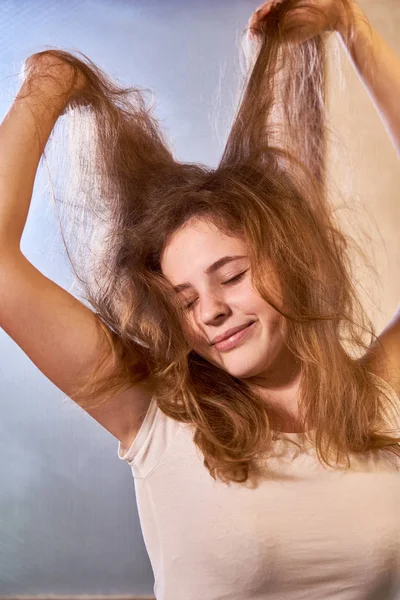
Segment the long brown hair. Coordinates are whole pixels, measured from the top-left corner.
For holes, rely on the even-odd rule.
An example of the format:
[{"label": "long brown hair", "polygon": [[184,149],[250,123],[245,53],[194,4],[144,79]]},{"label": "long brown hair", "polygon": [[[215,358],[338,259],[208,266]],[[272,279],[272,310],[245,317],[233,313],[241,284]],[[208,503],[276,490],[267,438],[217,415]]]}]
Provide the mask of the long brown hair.
[{"label": "long brown hair", "polygon": [[[61,120],[68,125],[70,148],[69,169],[63,170],[65,190],[55,198],[65,217],[63,238],[71,264],[81,288],[79,295],[90,304],[108,341],[108,348],[88,384],[73,396],[85,408],[98,406],[97,395],[108,392],[105,402],[120,389],[146,379],[153,380],[158,408],[169,417],[193,427],[194,441],[204,455],[204,464],[213,478],[244,483],[258,463],[271,449],[272,431],[266,402],[245,381],[234,377],[202,358],[190,347],[183,333],[183,314],[160,267],[161,256],[173,233],[192,218],[210,218],[222,231],[244,236],[248,244],[254,289],[281,314],[285,343],[300,361],[302,377],[299,404],[301,421],[305,431],[314,430],[318,457],[330,466],[351,454],[385,447],[399,455],[399,438],[392,436],[386,420],[390,395],[359,359],[377,335],[355,291],[349,249],[352,241],[341,232],[327,197],[326,164],[325,48],[329,32],[300,43],[288,40],[291,12],[300,6],[299,0],[286,0],[261,24],[257,49],[242,85],[242,93],[227,143],[217,168],[177,161],[145,99],[146,90],[118,85],[83,54],[48,49],[85,75],[87,84],[81,94],[73,99]],[[102,368],[111,355],[119,357],[114,376],[102,377]],[[279,280],[280,301],[273,295],[268,274],[271,264]],[[350,16],[350,1],[343,0],[343,5]],[[317,8],[300,3],[307,11]]]}]

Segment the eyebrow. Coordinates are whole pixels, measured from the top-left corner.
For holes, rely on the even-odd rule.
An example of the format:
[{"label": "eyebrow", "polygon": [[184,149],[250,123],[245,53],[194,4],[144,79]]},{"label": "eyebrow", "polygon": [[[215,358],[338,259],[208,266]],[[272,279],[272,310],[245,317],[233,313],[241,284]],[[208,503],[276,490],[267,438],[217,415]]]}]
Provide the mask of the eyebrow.
[{"label": "eyebrow", "polygon": [[[232,256],[225,256],[219,259],[209,266],[204,272],[205,274],[210,275],[215,272],[226,264],[239,259],[246,258],[246,256],[238,255]],[[176,294],[193,286],[188,282],[183,283],[178,285],[173,288]]]}]

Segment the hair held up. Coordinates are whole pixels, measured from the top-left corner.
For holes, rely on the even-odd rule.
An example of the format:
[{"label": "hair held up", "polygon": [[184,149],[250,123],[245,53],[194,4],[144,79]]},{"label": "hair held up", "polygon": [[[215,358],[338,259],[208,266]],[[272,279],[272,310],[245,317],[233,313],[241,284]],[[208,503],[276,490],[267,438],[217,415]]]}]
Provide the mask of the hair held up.
[{"label": "hair held up", "polygon": [[[64,243],[78,284],[80,297],[89,303],[106,338],[103,355],[90,380],[72,398],[85,408],[97,406],[100,393],[106,403],[118,390],[150,378],[155,382],[157,407],[169,417],[193,427],[193,440],[204,456],[204,464],[213,478],[226,482],[245,483],[261,460],[266,460],[272,445],[272,432],[266,404],[244,380],[237,379],[193,352],[182,331],[182,312],[160,267],[161,256],[173,233],[191,218],[206,217],[226,232],[244,236],[248,244],[254,288],[282,315],[286,344],[301,362],[302,378],[300,408],[304,431],[313,430],[319,459],[330,465],[350,458],[348,454],[383,448],[399,454],[399,440],[388,427],[386,413],[391,401],[387,391],[359,360],[376,336],[354,288],[349,240],[341,231],[328,200],[326,177],[326,98],[324,65],[328,32],[301,43],[282,40],[292,12],[301,5],[305,10],[316,11],[315,3],[285,0],[260,24],[259,37],[243,81],[238,106],[220,162],[216,168],[177,161],[145,98],[145,89],[119,86],[86,56],[53,49],[44,51],[59,57],[85,77],[86,85],[73,97],[59,122],[67,129],[68,164],[58,171],[60,188],[55,193]],[[268,272],[272,264],[282,295],[279,306],[271,290]],[[111,357],[117,365],[112,376],[101,376]],[[341,0],[346,11],[350,0]]]}]

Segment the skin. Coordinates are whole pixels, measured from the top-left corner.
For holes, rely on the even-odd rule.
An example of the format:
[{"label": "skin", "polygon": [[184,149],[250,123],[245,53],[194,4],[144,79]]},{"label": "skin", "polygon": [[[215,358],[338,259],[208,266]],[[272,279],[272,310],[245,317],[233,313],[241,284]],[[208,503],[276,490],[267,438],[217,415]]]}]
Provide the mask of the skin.
[{"label": "skin", "polygon": [[[261,392],[269,403],[271,411],[285,419],[286,429],[296,431],[297,397],[300,381],[299,365],[284,343],[279,325],[280,314],[257,293],[252,284],[250,264],[246,242],[239,237],[226,235],[208,220],[199,219],[187,223],[173,235],[163,254],[161,262],[162,272],[173,286],[189,283],[190,287],[178,293],[182,305],[186,307],[187,321],[184,325],[185,332],[192,347],[204,358],[238,378],[246,379]],[[226,352],[219,351],[209,343],[228,329],[254,321],[253,329],[238,346]],[[213,273],[205,274],[206,268],[224,256],[240,256],[244,257],[226,264]],[[236,280],[228,281],[237,276]]]}]

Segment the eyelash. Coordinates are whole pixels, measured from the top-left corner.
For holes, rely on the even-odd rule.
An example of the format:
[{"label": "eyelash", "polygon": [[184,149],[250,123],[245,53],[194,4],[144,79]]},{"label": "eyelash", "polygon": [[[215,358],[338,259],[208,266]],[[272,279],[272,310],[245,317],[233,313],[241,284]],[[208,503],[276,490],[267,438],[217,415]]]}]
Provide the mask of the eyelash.
[{"label": "eyelash", "polygon": [[[228,280],[224,282],[222,282],[222,285],[226,285],[233,284],[241,280],[247,271],[248,270],[246,270]],[[183,307],[187,310],[190,310],[196,301],[194,300]]]}]

